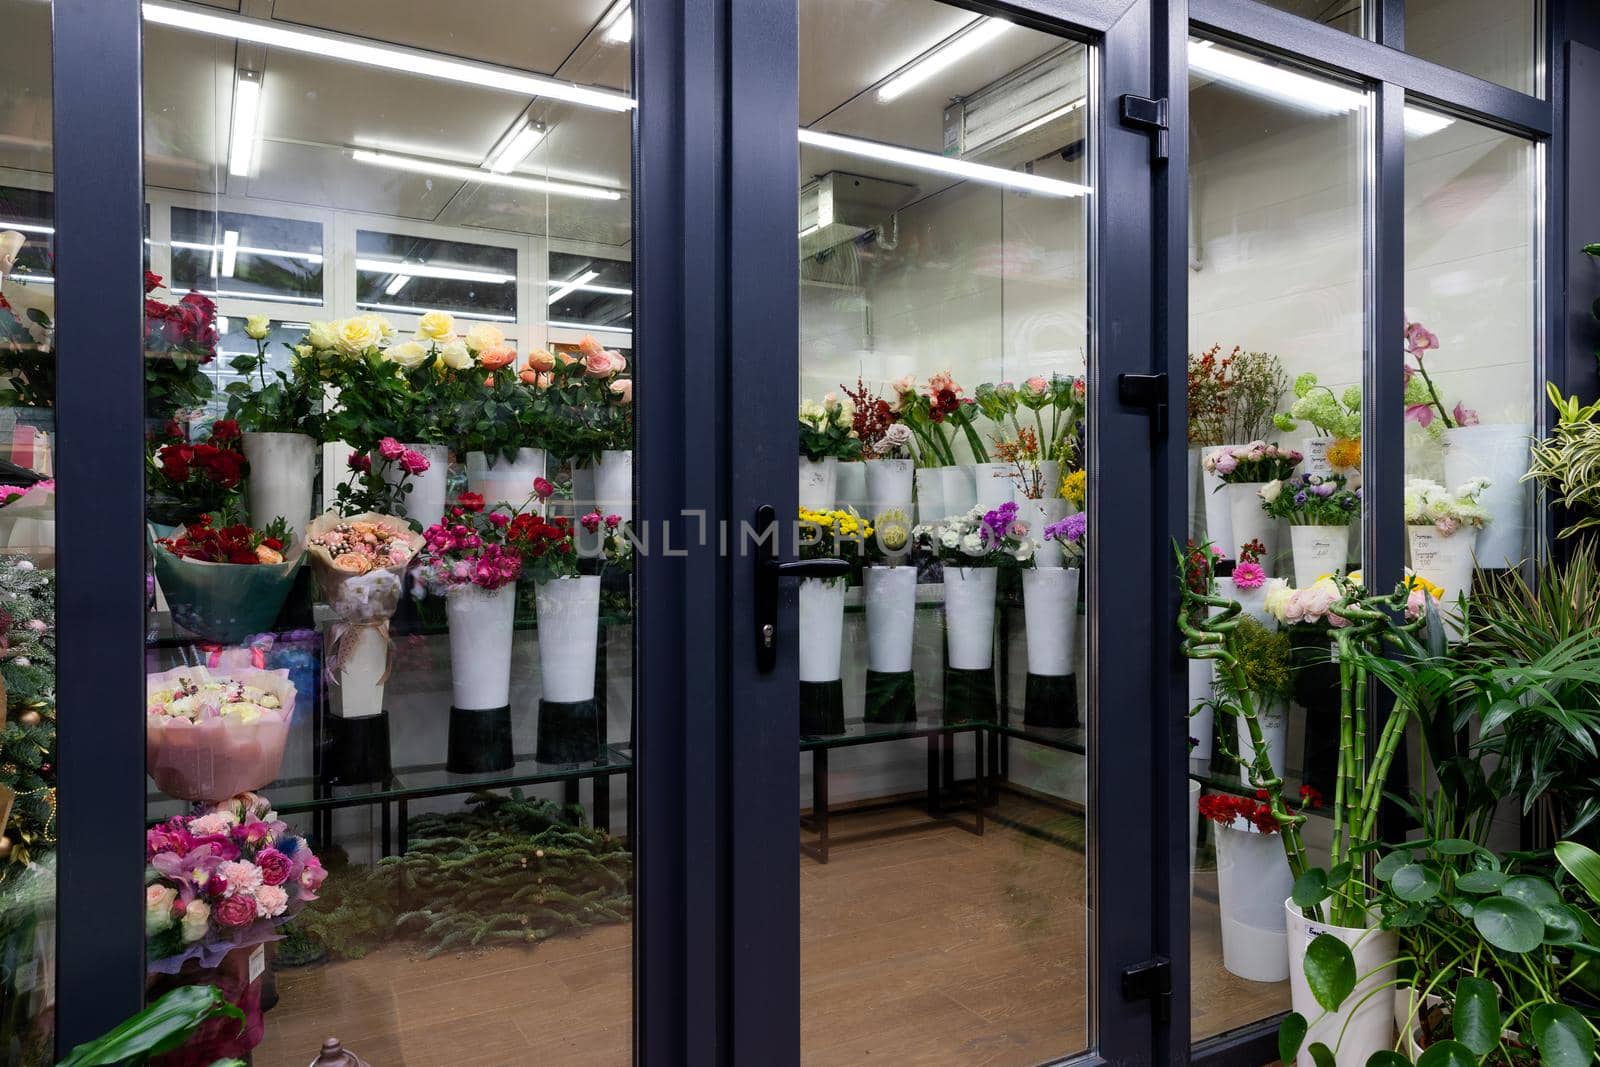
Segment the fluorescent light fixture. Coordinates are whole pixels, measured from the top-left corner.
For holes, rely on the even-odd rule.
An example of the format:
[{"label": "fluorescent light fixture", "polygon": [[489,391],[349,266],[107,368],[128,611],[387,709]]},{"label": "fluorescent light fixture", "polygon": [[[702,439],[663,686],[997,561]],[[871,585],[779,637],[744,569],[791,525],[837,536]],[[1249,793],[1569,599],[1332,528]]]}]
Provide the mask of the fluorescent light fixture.
[{"label": "fluorescent light fixture", "polygon": [[412,275],[402,274],[397,274],[385,288],[384,295],[388,297],[392,297],[398,294],[412,279]]},{"label": "fluorescent light fixture", "polygon": [[402,274],[415,277],[474,282],[486,284],[505,284],[516,281],[516,275],[501,272],[483,271],[466,268],[391,260],[363,258],[357,258],[356,269],[364,273]]},{"label": "fluorescent light fixture", "polygon": [[631,338],[632,330],[627,327],[586,323],[551,320],[546,320],[545,325],[551,327],[570,329],[598,333],[609,333]]},{"label": "fluorescent light fixture", "polygon": [[[358,309],[378,310],[421,315],[436,309],[417,306],[401,305],[379,302],[370,302],[358,301],[356,305]],[[465,319],[511,323],[517,321],[515,316],[465,311],[451,311],[452,316]]]},{"label": "fluorescent light fixture", "polygon": [[53,276],[46,275],[24,274],[9,274],[5,276],[7,279],[25,283],[35,282],[45,284],[54,284],[55,280]]},{"label": "fluorescent light fixture", "polygon": [[608,43],[625,44],[631,42],[633,36],[634,22],[630,0],[619,0],[601,22],[602,39]]},{"label": "fluorescent light fixture", "polygon": [[357,148],[352,154],[355,161],[408,172],[441,176],[467,181],[498,185],[578,198],[615,201],[621,199],[622,193],[614,189],[486,171],[476,167],[433,161]]},{"label": "fluorescent light fixture", "polygon": [[877,98],[882,103],[890,102],[979,50],[994,40],[1012,24],[994,17],[981,17],[969,23],[958,32],[912,62],[879,87]]},{"label": "fluorescent light fixture", "polygon": [[[1239,53],[1216,47],[1209,41],[1190,41],[1188,49],[1189,66],[1223,81],[1325,115],[1346,114],[1360,109],[1367,103],[1367,93],[1262,61]],[[1450,126],[1454,120],[1438,113],[1409,106],[1404,108],[1405,131],[1418,136],[1426,136]]]},{"label": "fluorescent light fixture", "polygon": [[262,85],[260,73],[241,70],[236,80],[230,132],[229,173],[235,176],[250,176],[255,169],[258,151]]},{"label": "fluorescent light fixture", "polygon": [[0,220],[0,230],[11,230],[27,233],[54,234],[55,227],[49,226]]},{"label": "fluorescent light fixture", "polygon": [[819,224],[814,223],[800,230],[798,236],[802,238],[809,236],[819,231],[821,227]]},{"label": "fluorescent light fixture", "polygon": [[510,173],[522,162],[545,135],[545,127],[541,124],[529,122],[524,124],[492,151],[484,165],[491,171],[497,173]]},{"label": "fluorescent light fixture", "polygon": [[1091,191],[1089,187],[1081,184],[943,156],[860,139],[801,128],[797,133],[802,144],[977,182],[1050,196],[1071,197],[1087,195]]},{"label": "fluorescent light fixture", "polygon": [[[296,259],[319,264],[324,260],[322,255],[314,253],[239,245],[237,249],[238,254],[267,256]],[[222,249],[224,245],[180,240],[169,241],[170,247],[202,251],[217,251]],[[147,238],[145,243],[153,243]]]},{"label": "fluorescent light fixture", "polygon": [[[217,289],[210,290],[190,289],[185,293],[192,292],[214,298],[237,298],[241,300],[268,303],[294,303],[308,305],[321,306],[324,302],[321,297],[306,297],[275,293],[236,291]],[[174,295],[178,295],[176,290],[172,290]]]},{"label": "fluorescent light fixture", "polygon": [[1011,132],[1008,136],[1012,139],[1022,136],[1061,118],[1086,105],[1086,97],[1080,97],[1031,121]]},{"label": "fluorescent light fixture", "polygon": [[585,271],[565,283],[548,297],[547,304],[553,306],[570,294],[600,276],[598,271],[591,269]]},{"label": "fluorescent light fixture", "polygon": [[[586,284],[573,284],[573,288],[578,291],[614,295],[632,295],[634,291],[630,288],[602,285]],[[558,288],[570,283],[566,283],[556,280],[548,280],[547,285],[551,288]]]},{"label": "fluorescent light fixture", "polygon": [[239,246],[239,233],[235,230],[225,230],[221,250],[221,275],[227,277],[234,277]]},{"label": "fluorescent light fixture", "polygon": [[192,32],[265,45],[325,59],[384,69],[393,73],[416,75],[514,94],[554,99],[611,112],[624,112],[636,108],[636,101],[626,94],[591,88],[509,68],[448,57],[418,49],[369,42],[347,35],[289,25],[269,19],[259,19],[163,0],[147,0],[143,5],[144,18],[149,22]]}]

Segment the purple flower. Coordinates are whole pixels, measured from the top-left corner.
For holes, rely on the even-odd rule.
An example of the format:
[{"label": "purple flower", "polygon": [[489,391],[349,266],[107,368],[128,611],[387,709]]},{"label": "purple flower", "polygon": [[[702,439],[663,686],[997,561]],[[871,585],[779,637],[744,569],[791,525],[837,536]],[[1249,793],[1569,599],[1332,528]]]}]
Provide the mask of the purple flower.
[{"label": "purple flower", "polygon": [[1083,513],[1074,513],[1046,526],[1043,532],[1043,537],[1048,540],[1076,544],[1082,541],[1086,533],[1087,525],[1087,516]]},{"label": "purple flower", "polygon": [[1302,490],[1297,492],[1293,499],[1296,506],[1304,506],[1308,499],[1306,490]]}]

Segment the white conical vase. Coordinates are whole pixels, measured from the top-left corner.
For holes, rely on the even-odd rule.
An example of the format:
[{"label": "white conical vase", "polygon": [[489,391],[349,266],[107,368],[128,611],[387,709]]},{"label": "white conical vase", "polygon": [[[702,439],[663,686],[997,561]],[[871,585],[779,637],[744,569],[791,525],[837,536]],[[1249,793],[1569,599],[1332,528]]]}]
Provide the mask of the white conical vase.
[{"label": "white conical vase", "polygon": [[976,500],[972,468],[965,466],[949,466],[939,468],[942,478],[944,502],[947,516],[964,514],[973,508]]},{"label": "white conical vase", "polygon": [[1346,525],[1331,526],[1317,525],[1290,525],[1290,533],[1296,589],[1307,589],[1323,575],[1343,573],[1347,570],[1349,557],[1350,527]]},{"label": "white conical vase", "polygon": [[1229,559],[1240,560],[1242,546],[1256,540],[1266,548],[1259,562],[1269,577],[1275,574],[1274,566],[1278,547],[1279,522],[1264,509],[1259,493],[1264,483],[1226,483],[1221,493],[1229,502],[1232,543],[1225,551]]},{"label": "white conical vase", "polygon": [[837,460],[834,456],[818,460],[800,458],[799,463],[799,507],[816,511],[827,511],[835,508],[837,497]]},{"label": "white conical vase", "polygon": [[[1255,697],[1254,702],[1265,748],[1274,773],[1281,778],[1286,776],[1287,743],[1288,739],[1287,706],[1284,702],[1264,703],[1260,697]],[[1248,725],[1242,715],[1236,718],[1237,736],[1237,752],[1245,761],[1253,761],[1256,750],[1251,740]],[[1249,783],[1251,772],[1241,767],[1241,780]]]},{"label": "white conical vase", "polygon": [[866,499],[867,493],[865,461],[846,461],[838,464],[836,470],[835,506],[841,510],[853,509],[859,513],[866,514]]},{"label": "white conical vase", "polygon": [[1230,973],[1254,982],[1281,982],[1289,977],[1286,925],[1282,902],[1294,884],[1279,835],[1263,833],[1242,819],[1229,826],[1218,826],[1216,836],[1219,913],[1221,922],[1223,965]]},{"label": "white conical vase", "polygon": [[1211,703],[1214,696],[1214,666],[1211,660],[1192,660],[1188,660],[1188,676],[1187,705],[1191,713],[1188,718],[1187,734],[1198,742],[1190,752],[1190,760],[1203,764],[1210,762],[1212,751],[1214,709]]},{"label": "white conical vase", "polygon": [[[1247,588],[1237,585],[1232,577],[1217,578],[1218,595],[1239,603],[1242,612],[1270,630],[1274,628],[1275,621],[1266,610],[1265,601],[1268,585],[1267,581],[1253,588]],[[1220,609],[1211,609],[1210,614],[1215,615],[1219,613]]]},{"label": "white conical vase", "polygon": [[1476,477],[1488,478],[1489,484],[1478,500],[1492,518],[1479,537],[1476,550],[1479,565],[1488,568],[1516,567],[1528,556],[1531,513],[1531,486],[1521,480],[1530,465],[1531,428],[1525,424],[1459,426],[1444,430],[1442,440],[1446,488],[1454,490]]},{"label": "white conical vase", "polygon": [[841,662],[843,642],[843,617],[845,582],[841,580],[808,578],[800,581],[798,592],[799,623],[798,638],[799,680],[803,682],[830,682],[841,679]]},{"label": "white conical vase", "polygon": [[1447,536],[1432,525],[1408,525],[1412,571],[1443,590],[1438,607],[1448,638],[1458,640],[1463,632],[1459,599],[1470,594],[1476,547],[1480,539],[1480,529],[1462,526]]},{"label": "white conical vase", "polygon": [[931,525],[949,516],[951,512],[945,508],[942,468],[932,467],[924,467],[916,470],[914,479],[916,491],[916,519],[918,523]]},{"label": "white conical vase", "polygon": [[495,709],[509,706],[510,671],[516,588],[513,583],[491,591],[472,585],[454,586],[447,592],[446,603],[451,659],[453,707],[469,710]]},{"label": "white conical vase", "polygon": [[1077,599],[1080,573],[1078,568],[1025,569],[1022,574],[1028,674],[1056,678],[1073,673],[1074,634],[1077,616]]},{"label": "white conical vase", "polygon": [[330,687],[333,713],[342,718],[351,719],[372,717],[382,713],[385,688],[383,680],[388,669],[390,644],[382,628],[375,626],[354,626],[349,629],[340,648],[340,654],[344,660],[339,672],[338,685]]},{"label": "white conical vase", "polygon": [[1198,836],[1198,827],[1197,804],[1201,794],[1201,782],[1190,779],[1188,783],[1187,799],[1189,850],[1189,892],[1192,900],[1194,885],[1194,874],[1197,858]]},{"label": "white conical vase", "polygon": [[317,442],[305,433],[247,432],[242,435],[243,452],[249,464],[248,491],[251,525],[259,531],[280,517],[286,520],[293,540],[300,540],[312,514],[312,488],[314,483]]},{"label": "white conical vase", "polygon": [[1012,469],[1009,464],[996,462],[972,463],[970,468],[974,489],[974,503],[986,511],[1014,501],[1015,496],[1015,484],[1012,478]]},{"label": "white conical vase", "polygon": [[960,670],[986,670],[992,668],[994,637],[995,603],[998,569],[990,567],[963,568],[946,565],[944,569],[944,609],[948,647],[948,666]]},{"label": "white conical vase", "polygon": [[1201,448],[1201,479],[1205,521],[1204,536],[1221,551],[1229,553],[1229,558],[1234,558],[1232,547],[1233,541],[1230,498],[1222,490],[1223,482],[1221,476],[1204,468],[1204,458],[1224,448],[1240,447],[1231,445],[1218,446]]},{"label": "white conical vase", "polygon": [[601,580],[599,576],[584,575],[559,578],[537,583],[535,596],[540,672],[541,701],[568,704],[594,699]]},{"label": "white conical vase", "polygon": [[1039,568],[1059,568],[1063,566],[1064,552],[1061,543],[1053,539],[1045,539],[1043,535],[1046,527],[1064,517],[1068,512],[1068,502],[1060,497],[1046,497],[1042,499],[1022,499],[1018,501],[1020,519],[1028,525],[1028,536],[1039,544],[1035,554],[1035,565]]},{"label": "white conical vase", "polygon": [[897,674],[911,671],[914,646],[915,601],[918,571],[913,565],[875,566],[863,568],[863,601],[865,610],[867,639],[867,670],[884,674]]},{"label": "white conical vase", "polygon": [[[604,516],[617,515],[624,521],[631,520],[633,513],[633,454],[631,450],[605,450],[589,466],[574,469],[574,510],[578,518],[597,510]],[[601,552],[605,529],[591,531],[577,527],[575,539],[580,557],[596,558]],[[582,484],[586,494],[582,499],[578,495],[580,470],[587,475]]]},{"label": "white conical vase", "polygon": [[[1396,980],[1399,945],[1396,933],[1376,928],[1351,928],[1308,920],[1291,899],[1284,899],[1281,906],[1286,925],[1291,999],[1293,1009],[1311,1022],[1296,1060],[1297,1067],[1316,1067],[1308,1047],[1318,1042],[1333,1050],[1337,1067],[1364,1067],[1375,1052],[1395,1047],[1394,998],[1382,991]],[[1304,969],[1306,949],[1321,934],[1331,935],[1350,947],[1358,982],[1337,1011],[1326,1012],[1313,996]]]},{"label": "white conical vase", "polygon": [[[466,458],[467,489],[484,497],[488,509],[513,514],[534,496],[534,480],[547,477],[547,456],[542,448],[519,448],[512,460],[498,454],[491,457],[480,451],[468,452]],[[530,506],[536,510],[539,502],[535,498]]]},{"label": "white conical vase", "polygon": [[[406,483],[410,490],[404,497],[400,507],[405,517],[420,524],[424,530],[440,521],[446,507],[446,488],[448,468],[448,449],[445,445],[407,444],[403,447],[421,454],[429,461],[428,469],[419,475],[412,475]],[[407,478],[397,462],[374,458],[374,463],[384,481],[391,485],[398,485]]]},{"label": "white conical vase", "polygon": [[873,522],[886,511],[897,510],[903,512],[908,522],[913,517],[914,462],[909,459],[874,459],[863,463],[865,480],[865,494],[863,514]]}]

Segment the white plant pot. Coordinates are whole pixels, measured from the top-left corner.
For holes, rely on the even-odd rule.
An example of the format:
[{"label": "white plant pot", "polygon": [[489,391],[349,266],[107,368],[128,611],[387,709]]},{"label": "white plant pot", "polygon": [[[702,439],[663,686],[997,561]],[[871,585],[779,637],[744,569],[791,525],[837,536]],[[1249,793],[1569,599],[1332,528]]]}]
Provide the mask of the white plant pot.
[{"label": "white plant pot", "polygon": [[[420,475],[410,476],[408,484],[412,490],[404,496],[405,517],[418,523],[425,529],[439,522],[445,511],[448,456],[448,448],[443,445],[407,444],[403,447],[421,453],[428,461],[429,468]],[[374,459],[383,480],[391,485],[397,485],[407,477],[396,462]]]},{"label": "white plant pot", "polygon": [[1216,835],[1218,893],[1224,967],[1236,976],[1255,982],[1281,982],[1289,977],[1286,924],[1282,901],[1292,888],[1292,877],[1279,835],[1262,833],[1249,823],[1239,821],[1230,826],[1217,826]]},{"label": "white plant pot", "polygon": [[[1292,1008],[1311,1023],[1297,1060],[1298,1067],[1316,1067],[1307,1049],[1319,1041],[1334,1050],[1337,1067],[1363,1067],[1374,1052],[1395,1047],[1394,997],[1381,989],[1394,982],[1399,945],[1395,932],[1375,929],[1341,927],[1307,920],[1290,899],[1281,904],[1287,927],[1289,974]],[[1320,933],[1333,935],[1352,949],[1358,982],[1338,1012],[1326,1013],[1312,995],[1304,970],[1306,948]]]},{"label": "white plant pot", "polygon": [[912,671],[917,571],[915,565],[871,566],[864,569],[864,601],[867,633],[867,670],[889,675]]},{"label": "white plant pot", "polygon": [[1190,761],[1208,762],[1212,755],[1212,743],[1214,723],[1214,709],[1210,703],[1214,696],[1214,663],[1210,660],[1188,660],[1188,707],[1193,714],[1188,717],[1187,724],[1188,735],[1199,742],[1190,752]]},{"label": "white plant pot", "polygon": [[840,509],[853,509],[865,515],[867,490],[866,482],[865,461],[841,462],[836,469],[836,507]]},{"label": "white plant pot", "polygon": [[1265,483],[1230,483],[1223,486],[1222,494],[1229,501],[1232,542],[1230,547],[1224,549],[1229,559],[1239,560],[1241,547],[1253,540],[1258,541],[1266,548],[1259,562],[1268,576],[1274,576],[1278,542],[1279,521],[1271,516],[1262,505],[1259,491]]},{"label": "white plant pot", "polygon": [[1232,554],[1230,547],[1233,542],[1230,499],[1222,489],[1224,483],[1217,473],[1204,471],[1203,457],[1226,447],[1238,447],[1231,444],[1198,449],[1202,458],[1201,470],[1201,481],[1205,520],[1204,536],[1220,550]]},{"label": "white plant pot", "polygon": [[943,489],[945,516],[950,516],[964,514],[974,507],[976,499],[972,468],[964,466],[939,467]]},{"label": "white plant pot", "polygon": [[1040,469],[1040,483],[1043,499],[1060,499],[1061,474],[1059,461],[1053,460],[1041,460],[1038,465]]},{"label": "white plant pot", "polygon": [[1073,672],[1074,635],[1077,611],[1077,598],[1080,572],[1078,568],[1047,568],[1022,571],[1028,674],[1060,678]]},{"label": "white plant pot", "polygon": [[[605,450],[592,465],[574,468],[574,511],[577,518],[597,510],[604,515],[616,514],[624,521],[631,520],[633,513],[633,489],[632,452],[628,450]],[[593,558],[600,555],[605,528],[591,532],[580,527],[576,531],[575,539],[579,555],[585,558]],[[585,475],[581,485],[583,493],[580,497],[580,473]]]},{"label": "white plant pot", "polygon": [[340,671],[337,685],[331,688],[333,714],[348,719],[377,716],[383,709],[385,685],[383,681],[389,660],[389,642],[382,631],[376,627],[359,626],[350,628],[340,649],[345,661]]},{"label": "white plant pot", "polygon": [[809,578],[801,581],[798,588],[799,608],[799,679],[803,682],[829,682],[841,679],[844,595],[846,583],[838,580]]},{"label": "white plant pot", "polygon": [[[1258,696],[1255,700],[1257,716],[1268,758],[1275,774],[1280,778],[1286,775],[1287,743],[1288,739],[1287,704],[1282,702],[1265,705]],[[1244,760],[1251,761],[1255,756],[1255,748],[1251,741],[1248,726],[1242,715],[1235,719],[1237,731],[1237,751]],[[1247,768],[1240,768],[1241,781],[1249,782],[1251,777]]]},{"label": "white plant pot", "polygon": [[[1270,630],[1276,628],[1276,622],[1265,609],[1265,600],[1269,583],[1265,582],[1253,588],[1244,588],[1237,586],[1232,577],[1217,578],[1218,595],[1239,603],[1242,612]],[[1220,613],[1220,609],[1213,609],[1209,612],[1213,616]]]},{"label": "white plant pot", "polygon": [[944,569],[944,608],[948,646],[948,667],[960,670],[985,670],[992,667],[994,638],[995,601],[998,571],[991,567],[963,568],[946,565]]},{"label": "white plant pot", "polygon": [[1531,429],[1526,423],[1459,427],[1444,430],[1442,440],[1446,488],[1453,490],[1477,476],[1491,481],[1479,501],[1492,517],[1478,539],[1477,552],[1479,565],[1490,568],[1517,567],[1528,554],[1530,511],[1530,486],[1521,480],[1529,468]]},{"label": "white plant pot", "polygon": [[1201,793],[1201,783],[1191,779],[1188,783],[1187,808],[1188,817],[1189,861],[1189,889],[1191,900],[1193,895],[1194,875],[1197,859],[1199,819],[1197,813],[1197,806]]},{"label": "white plant pot", "polygon": [[[547,477],[547,455],[542,448],[519,448],[514,459],[510,460],[498,454],[492,460],[482,451],[468,452],[466,458],[467,489],[482,495],[489,509],[513,515],[534,495],[533,485],[536,479]],[[534,499],[531,508],[538,510],[538,500]]]},{"label": "white plant pot", "polygon": [[1307,589],[1323,575],[1345,572],[1348,566],[1351,526],[1290,525],[1290,533],[1296,589]]},{"label": "white plant pot", "polygon": [[584,575],[557,579],[538,583],[535,593],[541,689],[541,700],[554,703],[574,703],[594,699],[601,577]]},{"label": "white plant pot", "polygon": [[1043,533],[1046,527],[1064,517],[1068,512],[1068,502],[1060,497],[1047,497],[1040,499],[1020,498],[1018,516],[1028,526],[1029,536],[1040,544],[1035,554],[1035,565],[1039,568],[1061,568],[1065,558],[1063,546],[1057,540],[1044,540]]},{"label": "white plant pot", "polygon": [[318,445],[311,436],[299,433],[247,432],[242,435],[243,452],[249,464],[248,489],[251,524],[259,531],[280,516],[287,521],[293,542],[303,540],[304,531],[312,516],[312,488],[315,476],[315,461]]},{"label": "white plant pot", "polygon": [[916,491],[916,519],[918,523],[931,525],[947,517],[952,513],[945,508],[944,487],[942,468],[924,467],[916,470],[914,479]]},{"label": "white plant pot", "polygon": [[1431,525],[1408,525],[1412,568],[1415,573],[1442,588],[1443,592],[1438,609],[1448,635],[1453,641],[1461,637],[1460,596],[1470,593],[1476,547],[1482,531],[1472,527],[1462,527],[1447,536]]},{"label": "white plant pot", "polygon": [[995,462],[970,464],[974,487],[974,504],[988,511],[1015,500],[1016,488],[1012,475],[1012,468],[1010,464]]},{"label": "white plant pot", "polygon": [[490,592],[472,584],[452,587],[447,594],[446,603],[451,659],[453,706],[465,710],[484,710],[509,706],[510,672],[516,589],[513,582]]},{"label": "white plant pot", "polygon": [[912,503],[915,470],[912,459],[875,459],[863,463],[865,482],[864,513],[868,519],[874,521],[886,511],[895,510],[903,511],[908,521],[913,517]]},{"label": "white plant pot", "polygon": [[837,458],[828,457],[821,460],[800,459],[798,480],[799,488],[799,506],[808,510],[825,511],[834,509],[837,498]]}]

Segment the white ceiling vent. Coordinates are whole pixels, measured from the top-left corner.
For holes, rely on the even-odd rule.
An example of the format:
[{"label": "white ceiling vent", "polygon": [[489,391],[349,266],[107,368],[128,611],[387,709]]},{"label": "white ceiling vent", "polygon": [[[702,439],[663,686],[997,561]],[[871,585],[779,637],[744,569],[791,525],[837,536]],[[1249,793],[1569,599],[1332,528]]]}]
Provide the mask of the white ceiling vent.
[{"label": "white ceiling vent", "polygon": [[869,231],[888,227],[897,211],[916,195],[917,189],[912,185],[837,171],[821,175],[801,188],[800,196],[800,245],[802,257],[810,257],[856,238]]},{"label": "white ceiling vent", "polygon": [[946,107],[944,114],[944,155],[1002,166],[1018,166],[1058,152],[1083,139],[1087,85],[1087,52],[1084,45],[1075,43],[1063,46]]}]

